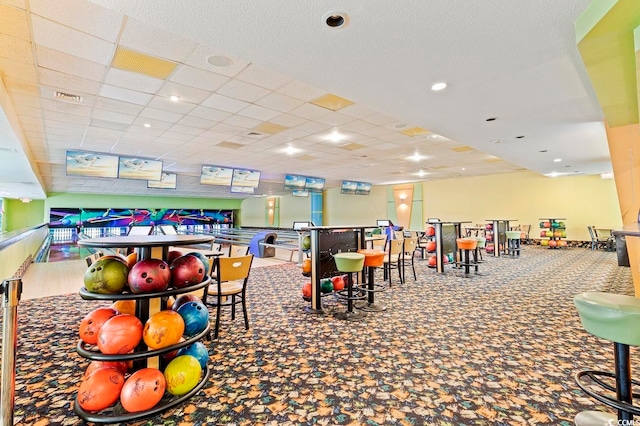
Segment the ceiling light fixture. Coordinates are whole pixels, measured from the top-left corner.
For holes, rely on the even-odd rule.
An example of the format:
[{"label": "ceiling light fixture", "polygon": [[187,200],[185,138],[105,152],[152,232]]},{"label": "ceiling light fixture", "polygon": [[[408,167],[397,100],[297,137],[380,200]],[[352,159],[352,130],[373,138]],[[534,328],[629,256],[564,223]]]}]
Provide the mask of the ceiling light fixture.
[{"label": "ceiling light fixture", "polygon": [[175,95],[171,95],[169,99],[173,102],[175,102],[179,101],[180,98],[179,97]]},{"label": "ceiling light fixture", "polygon": [[326,14],[323,18],[325,24],[331,28],[336,28],[334,29],[342,28],[346,27],[349,23],[349,19],[347,14],[340,12],[333,12]]},{"label": "ceiling light fixture", "polygon": [[428,173],[422,170],[420,170],[417,174],[417,176],[422,177],[426,176],[427,174],[428,176]]},{"label": "ceiling light fixture", "polygon": [[29,203],[33,200],[29,198],[22,198],[19,200],[23,203]]},{"label": "ceiling light fixture", "polygon": [[417,162],[421,160],[426,158],[426,156],[421,155],[417,152],[412,155],[412,156],[406,158],[409,160]]},{"label": "ceiling light fixture", "polygon": [[206,61],[211,65],[215,66],[216,67],[227,67],[233,64],[233,60],[230,58],[226,56],[220,55],[214,55],[207,57]]},{"label": "ceiling light fixture", "polygon": [[345,137],[335,130],[326,138],[330,141],[333,142],[339,142],[343,140],[344,138]]},{"label": "ceiling light fixture", "polygon": [[289,155],[293,155],[301,151],[299,149],[292,146],[287,146],[287,147],[283,149],[283,152]]},{"label": "ceiling light fixture", "polygon": [[560,162],[563,160],[561,158],[557,158],[552,161],[554,162]]},{"label": "ceiling light fixture", "polygon": [[431,88],[432,91],[440,91],[446,88],[447,87],[447,83],[443,82],[439,82],[432,85]]},{"label": "ceiling light fixture", "polygon": [[144,123],[144,127],[146,128],[150,128],[152,126],[148,123]]}]

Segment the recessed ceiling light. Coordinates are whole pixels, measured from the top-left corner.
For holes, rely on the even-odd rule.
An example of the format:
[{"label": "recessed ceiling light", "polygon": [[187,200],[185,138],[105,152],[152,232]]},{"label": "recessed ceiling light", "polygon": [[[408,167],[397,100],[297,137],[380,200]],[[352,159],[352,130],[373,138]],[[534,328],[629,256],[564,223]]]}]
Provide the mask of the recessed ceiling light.
[{"label": "recessed ceiling light", "polygon": [[422,177],[426,176],[427,174],[428,176],[428,173],[422,170],[420,170],[417,174],[417,176]]},{"label": "recessed ceiling light", "polygon": [[447,87],[447,83],[443,82],[439,82],[434,84],[433,84],[431,88],[434,91],[439,91],[444,89]]},{"label": "recessed ceiling light", "polygon": [[487,121],[488,122],[497,120],[497,118],[495,117],[492,117],[488,118],[484,121]]},{"label": "recessed ceiling light", "polygon": [[144,127],[146,128],[150,128],[152,126],[148,123],[144,123]]},{"label": "recessed ceiling light", "polygon": [[333,12],[326,14],[323,18],[326,25],[332,28],[343,28],[347,26],[349,22],[349,18],[347,14],[340,12]]},{"label": "recessed ceiling light", "polygon": [[230,58],[226,56],[220,55],[211,55],[213,56],[209,56],[206,60],[209,64],[214,66],[217,67],[227,67],[233,64],[233,60]]},{"label": "recessed ceiling light", "polygon": [[287,146],[287,147],[283,149],[283,152],[289,155],[292,155],[297,153],[301,151],[299,148],[296,148],[292,146]]},{"label": "recessed ceiling light", "polygon": [[416,153],[409,157],[406,158],[408,159],[417,162],[421,160],[426,158],[426,156],[420,155],[420,154],[416,152]]},{"label": "recessed ceiling light", "polygon": [[465,168],[461,168],[462,171],[465,171],[467,169]]},{"label": "recessed ceiling light", "polygon": [[176,102],[179,101],[180,98],[178,96],[174,95],[173,95],[169,98],[172,102]]},{"label": "recessed ceiling light", "polygon": [[554,172],[549,173],[547,176],[554,178],[560,175],[558,174],[560,173],[558,173],[554,171]]},{"label": "recessed ceiling light", "polygon": [[327,136],[327,139],[332,142],[339,142],[343,140],[344,138],[345,137],[338,132],[339,131],[334,130],[332,133]]},{"label": "recessed ceiling light", "polygon": [[563,160],[561,158],[557,158],[552,161],[554,162],[560,162]]}]

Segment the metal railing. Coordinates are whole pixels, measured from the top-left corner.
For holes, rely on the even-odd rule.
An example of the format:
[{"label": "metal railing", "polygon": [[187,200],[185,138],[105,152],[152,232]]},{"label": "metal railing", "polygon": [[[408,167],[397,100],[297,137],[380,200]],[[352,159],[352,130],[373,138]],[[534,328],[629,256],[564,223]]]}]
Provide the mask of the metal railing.
[{"label": "metal railing", "polygon": [[16,372],[15,368],[17,341],[17,335],[18,323],[17,310],[22,290],[22,282],[20,278],[16,278],[3,281],[0,287],[0,292],[3,296],[3,323],[2,346],[2,358],[0,400],[0,421],[3,426],[8,426],[13,425],[15,392],[15,380]]}]

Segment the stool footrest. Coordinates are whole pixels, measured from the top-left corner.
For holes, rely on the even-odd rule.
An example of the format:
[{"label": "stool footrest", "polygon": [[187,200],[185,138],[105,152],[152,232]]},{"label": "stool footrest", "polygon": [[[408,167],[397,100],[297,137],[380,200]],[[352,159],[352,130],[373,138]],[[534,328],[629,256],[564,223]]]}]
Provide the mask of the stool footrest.
[{"label": "stool footrest", "polygon": [[348,296],[348,289],[340,290],[335,292],[336,296],[341,299],[346,300],[362,300],[366,298],[367,294],[365,293],[365,289],[357,287],[353,287],[351,297]]},{"label": "stool footrest", "polygon": [[[601,377],[605,377],[615,379],[615,373],[611,372],[592,370],[582,370],[575,374],[575,380],[580,389],[595,399],[608,406],[618,410],[625,411],[634,415],[640,415],[640,406],[638,406],[621,401],[614,398],[594,391],[588,388],[586,382],[585,384],[582,378],[589,379],[595,384],[602,388],[615,393],[616,391],[615,387],[601,380]],[[640,386],[640,382],[632,379],[631,382],[633,385]],[[632,398],[640,398],[640,394],[632,393]]]},{"label": "stool footrest", "polygon": [[360,291],[369,293],[370,292],[376,293],[377,292],[383,292],[389,289],[387,285],[379,284],[373,284],[373,288],[368,288],[369,284],[365,283],[362,284],[362,285],[358,287],[359,292]]}]

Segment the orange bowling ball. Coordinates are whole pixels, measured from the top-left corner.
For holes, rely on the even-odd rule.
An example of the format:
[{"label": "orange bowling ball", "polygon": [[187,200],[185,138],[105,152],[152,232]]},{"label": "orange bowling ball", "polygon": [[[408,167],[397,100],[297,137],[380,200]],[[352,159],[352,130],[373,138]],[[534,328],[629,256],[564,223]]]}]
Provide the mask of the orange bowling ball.
[{"label": "orange bowling ball", "polygon": [[166,387],[166,380],[163,373],[154,368],[144,368],[135,372],[127,379],[122,388],[120,396],[120,401],[124,409],[128,412],[139,412],[149,410],[158,404],[164,394]]},{"label": "orange bowling ball", "polygon": [[185,324],[181,315],[174,311],[170,310],[164,310],[152,315],[147,321],[144,327],[143,334],[143,339],[146,345],[151,349],[161,349],[175,344],[179,342],[184,333],[185,328]]},{"label": "orange bowling ball", "polygon": [[119,311],[111,307],[101,307],[93,310],[86,315],[81,321],[79,329],[80,339],[86,343],[95,345],[97,343],[99,330],[103,326],[105,322],[119,314]]},{"label": "orange bowling ball", "polygon": [[132,315],[124,314],[120,314],[108,320],[99,330],[97,344],[100,351],[104,354],[125,354],[131,352],[140,342],[142,338],[143,325],[139,319]]},{"label": "orange bowling ball", "polygon": [[86,377],[80,385],[77,396],[77,401],[81,408],[90,412],[96,412],[109,407],[116,403],[120,397],[120,393],[125,382],[123,373],[116,368],[108,367],[104,367],[98,369]]},{"label": "orange bowling ball", "polygon": [[118,300],[111,305],[111,308],[116,309],[119,313],[124,314],[135,315],[136,300]]}]

